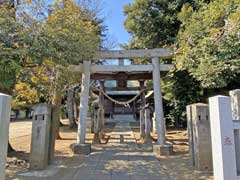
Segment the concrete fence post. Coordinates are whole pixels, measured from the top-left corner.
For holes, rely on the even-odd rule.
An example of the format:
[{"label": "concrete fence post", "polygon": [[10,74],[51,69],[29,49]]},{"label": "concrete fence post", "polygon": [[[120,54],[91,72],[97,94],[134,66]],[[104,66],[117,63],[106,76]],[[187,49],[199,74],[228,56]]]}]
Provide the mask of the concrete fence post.
[{"label": "concrete fence post", "polygon": [[210,120],[211,130],[213,158],[214,176],[214,180],[236,180],[237,178],[236,158],[235,151],[235,146],[233,128],[232,114],[231,105],[231,98],[224,96],[217,96],[209,98],[210,114]]},{"label": "concrete fence post", "polygon": [[101,143],[101,139],[100,135],[102,126],[101,122],[102,124],[101,117],[101,109],[97,108],[99,109],[95,109],[94,112],[94,136],[93,143],[95,144],[99,144]]},{"label": "concrete fence post", "polygon": [[145,120],[144,109],[141,109],[140,112],[140,134],[141,138],[144,138],[146,134],[145,133]]},{"label": "concrete fence post", "polygon": [[11,110],[11,96],[10,96],[0,93],[0,180],[5,180],[5,166],[7,155],[8,144],[9,134],[9,126]]},{"label": "concrete fence post", "polygon": [[210,127],[209,116],[209,109],[207,104],[197,103],[198,104],[193,104],[187,107],[188,129],[189,139],[189,143],[191,159],[192,164],[196,167],[197,170],[206,171],[211,171],[212,169],[212,158],[211,137]]},{"label": "concrete fence post", "polygon": [[153,113],[152,122],[152,133],[156,134],[157,133],[156,124],[156,119],[155,112]]},{"label": "concrete fence post", "polygon": [[188,131],[189,147],[189,152],[191,161],[191,165],[194,166],[195,166],[194,150],[193,132],[192,121],[192,107],[193,106],[189,105],[186,107],[187,117],[187,127]]},{"label": "concrete fence post", "polygon": [[[231,98],[232,112],[232,116],[234,121],[240,121],[240,89],[238,89],[229,92]],[[240,132],[237,128],[236,130],[235,128],[234,133],[235,144],[236,158],[237,172],[240,172]]]},{"label": "concrete fence post", "polygon": [[240,120],[240,89],[238,89],[236,90],[230,91],[231,100],[233,101],[231,101],[233,116],[233,120]]},{"label": "concrete fence post", "polygon": [[145,116],[145,134],[144,143],[152,143],[151,132],[151,124],[150,113],[150,109],[146,108],[148,109],[145,109],[145,114],[144,112]]},{"label": "concrete fence post", "polygon": [[51,123],[53,115],[52,113],[52,109],[51,105],[45,104],[39,104],[34,107],[34,112],[32,122],[32,138],[31,142],[30,163],[30,169],[37,170],[42,170],[46,168],[49,164],[49,158],[53,158],[51,154],[50,156],[50,151],[53,151],[54,154],[54,149],[51,149],[50,140],[50,138],[52,142],[56,140],[51,138],[50,134],[51,130]]},{"label": "concrete fence post", "polygon": [[54,160],[55,154],[55,147],[56,135],[55,131],[56,133],[57,121],[57,115],[58,117],[57,111],[57,107],[53,105],[52,106],[51,111],[52,109],[51,116],[50,132],[49,141],[49,151],[48,156],[49,160],[49,164],[52,164]]}]

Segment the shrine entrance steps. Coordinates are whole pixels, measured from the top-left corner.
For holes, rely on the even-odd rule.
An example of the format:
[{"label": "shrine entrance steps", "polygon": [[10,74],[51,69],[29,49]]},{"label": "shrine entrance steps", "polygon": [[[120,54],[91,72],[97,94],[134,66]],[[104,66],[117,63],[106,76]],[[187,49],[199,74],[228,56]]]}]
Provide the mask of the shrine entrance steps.
[{"label": "shrine entrance steps", "polygon": [[112,118],[110,118],[105,121],[109,122],[113,122],[115,123],[122,122],[136,122],[136,119],[135,119],[133,114],[116,114],[112,116],[114,117]]},{"label": "shrine entrance steps", "polygon": [[94,146],[93,147],[94,152],[87,157],[83,157],[77,166],[77,170],[72,180],[121,180],[169,180],[168,176],[164,172],[163,168],[160,163],[155,157],[152,152],[151,147],[141,147],[137,144],[132,130],[129,122],[120,121],[116,123],[114,130],[110,133],[110,138],[107,144],[103,144]]}]

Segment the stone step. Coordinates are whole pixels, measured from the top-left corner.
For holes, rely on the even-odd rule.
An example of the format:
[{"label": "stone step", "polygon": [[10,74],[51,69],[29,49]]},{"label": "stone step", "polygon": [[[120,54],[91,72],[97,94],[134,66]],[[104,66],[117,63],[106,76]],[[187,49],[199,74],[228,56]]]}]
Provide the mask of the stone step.
[{"label": "stone step", "polygon": [[136,121],[133,115],[130,115],[120,114],[118,115],[114,115],[113,117],[113,121],[120,122],[135,122]]},{"label": "stone step", "polygon": [[107,143],[116,143],[121,144],[132,143],[136,143],[136,141],[134,137],[134,135],[129,123],[123,122],[118,122],[120,123],[116,123],[116,125],[113,131],[110,136],[109,142]]}]

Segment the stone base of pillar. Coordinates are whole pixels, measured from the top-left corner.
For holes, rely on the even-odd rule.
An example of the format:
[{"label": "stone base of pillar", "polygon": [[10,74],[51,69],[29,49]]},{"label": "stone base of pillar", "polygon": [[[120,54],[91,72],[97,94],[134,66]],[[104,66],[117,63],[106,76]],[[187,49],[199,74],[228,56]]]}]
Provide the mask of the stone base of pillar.
[{"label": "stone base of pillar", "polygon": [[153,151],[156,155],[165,156],[169,156],[173,154],[173,145],[169,144],[167,144],[163,145],[155,144],[153,146]]},{"label": "stone base of pillar", "polygon": [[71,145],[72,150],[74,154],[85,155],[89,155],[91,152],[91,144],[75,144]]}]

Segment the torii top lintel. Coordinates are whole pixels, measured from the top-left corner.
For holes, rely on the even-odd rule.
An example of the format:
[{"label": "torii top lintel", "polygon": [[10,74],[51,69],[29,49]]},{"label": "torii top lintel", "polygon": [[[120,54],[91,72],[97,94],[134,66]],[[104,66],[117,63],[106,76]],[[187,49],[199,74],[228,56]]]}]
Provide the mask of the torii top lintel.
[{"label": "torii top lintel", "polygon": [[158,49],[152,49],[134,50],[111,50],[101,51],[96,54],[95,60],[104,59],[126,59],[143,58],[150,58],[157,57],[163,59],[168,59],[173,58],[174,52],[172,48],[160,48]]}]

